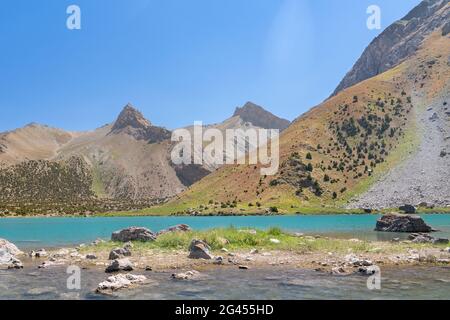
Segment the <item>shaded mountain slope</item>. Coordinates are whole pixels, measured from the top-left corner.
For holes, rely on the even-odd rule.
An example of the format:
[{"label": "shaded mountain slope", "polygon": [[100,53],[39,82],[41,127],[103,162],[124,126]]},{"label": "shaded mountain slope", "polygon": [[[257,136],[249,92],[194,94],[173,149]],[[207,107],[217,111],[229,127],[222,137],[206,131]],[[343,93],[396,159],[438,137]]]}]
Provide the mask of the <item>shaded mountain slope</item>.
[{"label": "shaded mountain slope", "polygon": [[384,72],[394,67],[416,52],[425,38],[436,29],[446,26],[449,28],[450,14],[448,7],[449,0],[427,0],[422,2],[405,16],[405,17],[391,25],[376,38],[372,42],[367,48],[348,74],[343,79],[336,89],[333,95],[355,84]]}]

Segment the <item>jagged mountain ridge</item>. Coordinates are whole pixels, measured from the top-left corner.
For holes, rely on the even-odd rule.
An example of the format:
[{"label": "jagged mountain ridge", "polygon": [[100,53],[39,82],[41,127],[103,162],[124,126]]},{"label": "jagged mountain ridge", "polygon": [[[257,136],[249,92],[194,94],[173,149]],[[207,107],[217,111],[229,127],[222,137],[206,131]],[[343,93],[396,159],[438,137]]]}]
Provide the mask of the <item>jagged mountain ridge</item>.
[{"label": "jagged mountain ridge", "polygon": [[[130,104],[127,104],[113,123],[89,132],[70,132],[41,125],[33,124],[13,131],[0,134],[0,165],[9,171],[17,171],[25,182],[32,176],[37,176],[32,185],[49,179],[43,173],[47,171],[37,168],[34,161],[43,161],[38,163],[45,168],[66,168],[77,159],[82,162],[91,174],[91,180],[83,179],[78,185],[86,186],[86,181],[91,181],[93,194],[83,192],[83,198],[89,198],[94,195],[102,199],[122,199],[128,201],[152,200],[156,199],[160,200],[169,198],[181,192],[188,186],[210,173],[213,168],[192,165],[179,167],[172,165],[170,158],[170,153],[174,145],[170,140],[171,132],[164,128],[155,126]],[[34,187],[27,191],[19,190],[9,194],[8,201],[13,200],[15,196],[28,201],[34,197]],[[49,194],[58,195],[58,201],[67,190],[67,201],[78,198],[67,188],[63,188],[61,192],[54,190],[48,185]],[[232,121],[234,128],[248,125],[235,116],[233,121],[225,120],[225,127],[229,128]],[[52,176],[63,184],[65,174]],[[43,200],[36,196],[36,201]],[[25,174],[27,167],[30,172]]]}]

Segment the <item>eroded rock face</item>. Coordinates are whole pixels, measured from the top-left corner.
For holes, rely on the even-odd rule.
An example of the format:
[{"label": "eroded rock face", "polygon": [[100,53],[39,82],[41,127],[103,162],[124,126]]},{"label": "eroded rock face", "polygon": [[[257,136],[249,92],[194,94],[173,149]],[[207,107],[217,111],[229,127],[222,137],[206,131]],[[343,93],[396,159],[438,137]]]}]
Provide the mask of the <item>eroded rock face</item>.
[{"label": "eroded rock face", "polygon": [[114,276],[109,277],[106,281],[100,283],[96,291],[97,293],[106,294],[112,293],[112,292],[138,285],[144,284],[146,282],[147,278],[141,275],[125,274],[119,274]]},{"label": "eroded rock face", "polygon": [[392,232],[405,232],[409,233],[420,232],[426,233],[434,231],[430,226],[428,226],[420,216],[412,215],[394,214],[390,214],[384,216],[378,220],[376,226],[375,231]]},{"label": "eroded rock face", "polygon": [[442,34],[446,35],[450,29],[448,23],[450,16],[449,10],[444,10],[449,0],[427,0],[422,2],[410,12],[407,16],[391,25],[376,38],[373,41],[364,52],[352,69],[345,77],[339,85],[333,94],[334,95],[347,88],[362,81],[382,73],[401,63],[403,60],[415,53],[422,43],[423,39],[432,32],[442,27]]},{"label": "eroded rock face", "polygon": [[113,241],[119,242],[140,241],[147,242],[156,240],[156,236],[153,232],[146,228],[138,227],[130,227],[113,233],[111,239]]},{"label": "eroded rock face", "polygon": [[209,260],[213,259],[213,256],[209,253],[210,248],[208,244],[203,241],[195,239],[191,242],[189,249],[189,253],[190,252],[188,257],[191,259],[205,259]]}]

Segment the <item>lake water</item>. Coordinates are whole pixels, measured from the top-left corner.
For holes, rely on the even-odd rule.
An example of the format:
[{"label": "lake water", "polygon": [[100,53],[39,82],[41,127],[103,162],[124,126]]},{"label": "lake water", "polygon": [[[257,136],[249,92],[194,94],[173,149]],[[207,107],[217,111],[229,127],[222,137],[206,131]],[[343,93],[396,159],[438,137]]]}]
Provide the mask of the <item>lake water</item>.
[{"label": "lake water", "polygon": [[221,267],[208,271],[204,271],[205,279],[196,281],[179,281],[170,279],[170,273],[143,272],[152,283],[132,290],[119,291],[113,298],[93,293],[98,284],[106,279],[107,275],[94,269],[82,270],[81,277],[81,290],[73,291],[68,290],[66,284],[68,275],[65,268],[56,267],[42,270],[35,268],[13,271],[0,271],[0,299],[133,299],[160,300],[239,299],[266,299],[270,300],[293,299],[356,299],[360,300],[379,299],[450,299],[450,269],[446,267],[420,267],[396,269],[383,269],[381,273],[381,290],[368,290],[366,284],[367,278],[359,275],[343,276],[334,276],[309,270],[280,268],[251,269],[243,271],[228,267]]},{"label": "lake water", "polygon": [[[379,216],[375,215],[322,215],[320,216],[257,216],[235,217],[110,217],[88,218],[22,218],[0,219],[0,238],[4,238],[23,248],[53,247],[75,245],[83,243],[88,243],[98,238],[109,239],[112,232],[126,227],[135,226],[146,227],[156,232],[171,226],[182,223],[190,225],[193,229],[202,230],[220,227],[234,226],[240,228],[248,227],[260,229],[266,229],[272,227],[279,227],[286,231],[326,235],[347,238],[356,238],[368,240],[389,240],[395,237],[406,238],[405,234],[382,233],[373,231]],[[440,230],[435,236],[450,237],[450,214],[423,215],[424,220],[433,227]]]}]

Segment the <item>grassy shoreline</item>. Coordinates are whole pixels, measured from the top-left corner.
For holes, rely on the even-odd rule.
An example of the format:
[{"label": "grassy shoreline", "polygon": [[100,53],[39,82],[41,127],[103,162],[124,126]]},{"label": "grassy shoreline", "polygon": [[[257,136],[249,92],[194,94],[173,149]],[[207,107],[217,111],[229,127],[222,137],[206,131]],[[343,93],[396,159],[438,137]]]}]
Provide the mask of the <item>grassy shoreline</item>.
[{"label": "grassy shoreline", "polygon": [[[295,268],[316,269],[320,271],[331,272],[333,268],[344,264],[348,265],[348,256],[352,255],[362,259],[369,260],[378,265],[391,266],[414,265],[418,264],[439,265],[446,264],[450,257],[450,253],[447,248],[449,244],[421,244],[408,241],[391,242],[371,241],[365,241],[357,239],[339,239],[322,236],[312,236],[287,233],[278,228],[272,228],[265,230],[229,227],[204,231],[174,232],[161,235],[153,242],[133,242],[129,259],[135,264],[136,270],[145,270],[150,266],[155,271],[165,271],[199,269],[206,267],[218,267],[213,260],[197,260],[188,258],[188,251],[189,245],[193,239],[198,239],[206,242],[211,248],[211,254],[215,257],[219,256],[224,257],[222,265],[233,267],[244,265],[252,268],[280,266]],[[108,258],[110,250],[122,247],[123,243],[108,241],[81,247],[77,250],[81,255],[94,254],[99,258],[95,261],[96,266],[105,266],[109,264]],[[355,272],[354,268],[348,268],[348,272]]]}]

